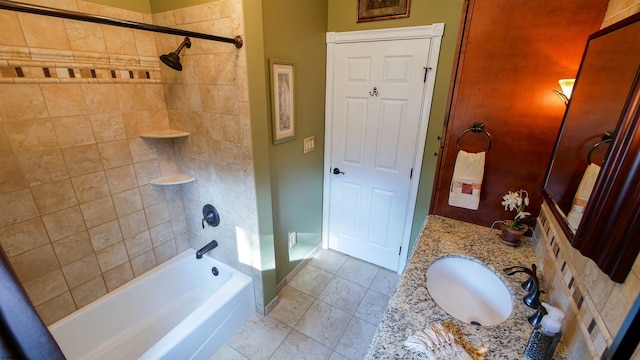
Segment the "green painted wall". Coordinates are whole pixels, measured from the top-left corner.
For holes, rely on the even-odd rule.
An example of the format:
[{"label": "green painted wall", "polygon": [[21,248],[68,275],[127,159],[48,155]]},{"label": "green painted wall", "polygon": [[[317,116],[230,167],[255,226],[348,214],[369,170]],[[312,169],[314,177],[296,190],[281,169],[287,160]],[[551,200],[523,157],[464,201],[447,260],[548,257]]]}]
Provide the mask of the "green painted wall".
[{"label": "green painted wall", "polygon": [[413,223],[410,248],[413,249],[416,240],[429,211],[435,174],[437,166],[437,158],[433,155],[439,151],[439,141],[437,137],[442,133],[445,117],[449,88],[456,48],[458,33],[464,0],[412,0],[409,18],[357,23],[356,1],[328,0],[329,10],[328,31],[336,32],[427,25],[434,23],[445,23],[445,29],[440,52],[433,100],[430,117],[425,150]]},{"label": "green painted wall", "polygon": [[[151,13],[157,13],[184,8],[205,3],[212,2],[212,0],[151,0],[147,0],[150,4]],[[137,0],[142,1],[144,0]]]},{"label": "green painted wall", "polygon": [[265,306],[276,297],[276,269],[274,249],[274,237],[270,170],[270,159],[271,155],[269,131],[268,102],[269,97],[268,88],[268,75],[265,63],[265,55],[263,35],[262,0],[244,0],[245,32],[245,48],[247,59],[251,119],[252,127],[252,141],[254,156],[254,167],[256,186],[256,195],[258,210],[260,251],[263,297]]},{"label": "green painted wall", "polygon": [[[312,250],[321,243],[324,136],[324,127],[326,47],[325,40],[327,25],[327,0],[317,0],[293,1],[288,0],[263,0],[265,64],[271,59],[293,61],[295,72],[295,139],[275,145],[271,142],[271,185],[273,204],[274,236],[276,263],[276,278],[279,283]],[[303,154],[303,139],[314,135],[316,151]],[[295,231],[298,235],[298,244],[290,249],[288,245],[288,234]],[[271,133],[261,135],[270,139]],[[271,115],[269,107],[269,119]]]}]

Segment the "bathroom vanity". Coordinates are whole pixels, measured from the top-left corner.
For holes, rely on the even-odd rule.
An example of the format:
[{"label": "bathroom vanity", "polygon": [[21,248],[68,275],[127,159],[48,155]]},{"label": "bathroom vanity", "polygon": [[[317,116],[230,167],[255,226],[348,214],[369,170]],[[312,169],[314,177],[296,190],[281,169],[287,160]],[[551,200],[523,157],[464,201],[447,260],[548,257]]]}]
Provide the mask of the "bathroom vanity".
[{"label": "bathroom vanity", "polygon": [[[476,354],[483,354],[485,359],[523,359],[523,353],[533,327],[527,322],[527,316],[535,312],[523,303],[522,298],[526,293],[521,287],[521,283],[527,279],[526,274],[504,275],[502,269],[516,265],[528,267],[537,262],[534,251],[529,241],[524,241],[520,247],[506,246],[499,241],[497,230],[437,216],[430,216],[421,237],[416,245],[413,256],[408,264],[372,341],[367,358],[376,359],[413,359],[418,354],[404,347],[405,340],[418,331],[438,322],[454,334],[456,340],[472,357]],[[491,326],[478,326],[463,322],[450,315],[437,305],[427,289],[425,275],[430,264],[438,258],[452,255],[476,259],[485,264],[506,281],[511,292],[513,305],[513,312],[504,322]],[[553,359],[567,359],[565,347],[560,344]],[[540,278],[540,290],[546,290],[547,286]]]}]

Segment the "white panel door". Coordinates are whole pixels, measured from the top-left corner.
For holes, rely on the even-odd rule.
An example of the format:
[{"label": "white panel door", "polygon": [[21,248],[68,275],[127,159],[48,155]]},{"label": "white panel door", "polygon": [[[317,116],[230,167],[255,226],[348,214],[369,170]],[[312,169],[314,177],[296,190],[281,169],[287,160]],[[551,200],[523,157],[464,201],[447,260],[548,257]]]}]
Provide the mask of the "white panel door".
[{"label": "white panel door", "polygon": [[333,89],[333,109],[331,131],[331,142],[329,212],[329,247],[344,253],[393,270],[397,270],[410,190],[412,169],[417,146],[427,63],[431,39],[418,39],[351,43],[335,45]]}]

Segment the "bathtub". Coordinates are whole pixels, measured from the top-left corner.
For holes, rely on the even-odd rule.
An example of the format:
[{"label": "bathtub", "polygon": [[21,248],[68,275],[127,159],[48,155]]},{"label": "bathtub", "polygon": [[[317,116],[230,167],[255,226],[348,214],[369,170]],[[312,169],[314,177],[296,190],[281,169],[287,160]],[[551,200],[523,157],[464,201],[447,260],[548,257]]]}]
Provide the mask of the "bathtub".
[{"label": "bathtub", "polygon": [[[87,359],[208,359],[256,312],[252,278],[207,256],[196,261],[195,250],[188,250],[55,323],[48,327],[68,360]],[[213,275],[212,267],[218,268],[218,276]]]}]

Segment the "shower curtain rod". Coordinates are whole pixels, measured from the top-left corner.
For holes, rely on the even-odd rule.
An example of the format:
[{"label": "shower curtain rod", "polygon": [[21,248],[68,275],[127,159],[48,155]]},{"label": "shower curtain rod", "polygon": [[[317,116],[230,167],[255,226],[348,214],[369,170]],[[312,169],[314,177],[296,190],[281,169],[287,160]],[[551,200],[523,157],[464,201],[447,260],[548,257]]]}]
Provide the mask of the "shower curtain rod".
[{"label": "shower curtain rod", "polygon": [[185,36],[202,39],[235,44],[236,48],[241,48],[243,45],[243,40],[241,36],[237,36],[233,38],[222,37],[218,36],[167,27],[125,20],[102,16],[94,15],[78,12],[58,9],[42,6],[23,3],[5,0],[0,0],[0,9],[10,10],[28,13],[55,17],[115,26],[130,28],[174,35]]}]

